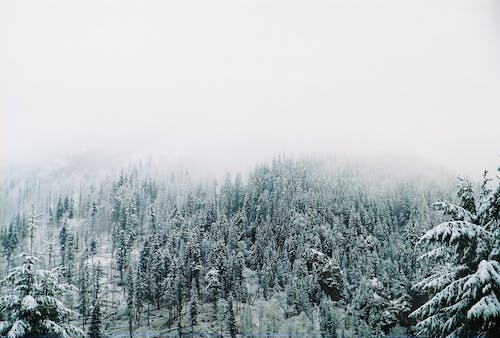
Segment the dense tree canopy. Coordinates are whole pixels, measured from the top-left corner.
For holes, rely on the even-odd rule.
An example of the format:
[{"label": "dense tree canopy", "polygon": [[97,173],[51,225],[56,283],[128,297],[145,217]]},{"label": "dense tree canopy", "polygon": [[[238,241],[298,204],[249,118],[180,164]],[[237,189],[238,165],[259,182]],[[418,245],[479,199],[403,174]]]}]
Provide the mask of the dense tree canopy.
[{"label": "dense tree canopy", "polygon": [[[247,177],[227,175],[219,186],[214,180],[194,179],[185,171],[160,172],[151,164],[137,163],[115,175],[110,173],[90,179],[74,176],[29,180],[12,178],[1,192],[10,205],[18,205],[1,228],[2,270],[24,264],[16,255],[28,249],[28,217],[22,213],[31,210],[31,202],[46,209],[32,248],[42,258],[39,264],[51,268],[61,265],[54,273],[60,283],[74,283],[77,290],[63,296],[66,309],[74,310],[81,316],[70,323],[84,326],[91,337],[100,337],[106,333],[149,332],[153,329],[168,332],[223,332],[233,336],[239,333],[293,333],[320,332],[326,337],[336,333],[361,335],[416,334],[415,325],[429,333],[440,335],[457,329],[466,318],[473,333],[491,330],[498,317],[491,311],[498,291],[496,279],[498,272],[498,189],[491,190],[491,182],[483,184],[475,194],[474,184],[462,181],[458,200],[453,198],[451,183],[421,177],[391,177],[372,168],[363,168],[347,163],[310,160],[295,161],[277,158],[272,163],[258,165]],[[422,242],[436,247],[424,257],[437,259],[437,265],[425,264],[416,258],[427,248],[416,244],[425,232]],[[456,289],[468,291],[459,298],[450,298],[444,288],[459,280]],[[9,289],[15,285],[5,284],[4,295],[10,297]],[[437,211],[431,205],[438,200],[451,200],[437,204]],[[433,230],[426,232],[433,224],[442,224]],[[446,331],[434,331],[446,324]],[[450,322],[450,313],[458,314]],[[62,316],[67,324],[69,313]],[[444,305],[457,308],[443,310]],[[10,323],[15,317],[2,319]]]}]

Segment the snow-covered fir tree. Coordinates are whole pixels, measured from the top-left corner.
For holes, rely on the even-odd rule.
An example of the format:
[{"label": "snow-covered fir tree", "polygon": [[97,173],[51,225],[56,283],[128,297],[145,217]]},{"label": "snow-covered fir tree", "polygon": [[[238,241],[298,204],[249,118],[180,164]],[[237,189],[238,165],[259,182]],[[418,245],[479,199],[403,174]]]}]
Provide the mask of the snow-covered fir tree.
[{"label": "snow-covered fir tree", "polygon": [[2,282],[2,294],[0,298],[0,334],[5,335],[10,338],[19,338],[27,336],[60,335],[65,338],[83,336],[83,331],[77,327],[68,323],[68,319],[76,317],[76,313],[64,305],[63,300],[65,295],[74,291],[74,287],[63,282],[61,276],[62,272],[59,267],[52,270],[42,270],[35,268],[38,261],[36,257],[24,254],[22,258],[23,262],[20,266],[13,268]]},{"label": "snow-covered fir tree", "polygon": [[101,302],[100,298],[101,294],[100,280],[102,272],[101,270],[100,261],[96,266],[94,266],[92,271],[93,275],[92,280],[93,280],[92,291],[92,304],[88,334],[88,338],[103,338],[102,326],[103,325],[102,321]]},{"label": "snow-covered fir tree", "polygon": [[488,188],[486,173],[480,189],[477,193],[468,180],[460,179],[458,192],[459,204],[457,205],[447,202],[436,203],[436,207],[444,213],[448,220],[434,227],[423,235],[420,242],[431,249],[421,258],[437,261],[432,274],[416,284],[415,288],[427,294],[430,298],[411,315],[419,319],[420,334],[435,336],[460,336],[464,337],[479,336],[496,337],[500,336],[500,189],[500,178],[493,190]]}]

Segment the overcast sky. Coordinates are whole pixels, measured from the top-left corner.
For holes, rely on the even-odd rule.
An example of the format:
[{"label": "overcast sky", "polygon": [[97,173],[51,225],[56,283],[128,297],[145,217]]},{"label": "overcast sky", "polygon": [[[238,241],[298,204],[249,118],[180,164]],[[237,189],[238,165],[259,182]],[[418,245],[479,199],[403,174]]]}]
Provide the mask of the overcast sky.
[{"label": "overcast sky", "polygon": [[281,153],[384,153],[409,154],[460,172],[474,173],[484,167],[493,168],[500,163],[500,8],[496,0],[366,1],[219,0],[143,1],[0,1],[0,161],[4,164],[24,163],[84,149],[117,148],[123,151],[139,152],[160,151],[191,157],[213,158],[217,161],[253,161]]}]

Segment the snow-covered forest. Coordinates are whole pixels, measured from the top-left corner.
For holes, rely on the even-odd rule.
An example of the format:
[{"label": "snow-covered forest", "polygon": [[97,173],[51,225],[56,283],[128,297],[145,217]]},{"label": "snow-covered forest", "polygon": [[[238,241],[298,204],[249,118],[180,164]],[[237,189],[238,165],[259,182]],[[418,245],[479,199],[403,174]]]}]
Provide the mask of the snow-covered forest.
[{"label": "snow-covered forest", "polygon": [[0,0],[0,338],[317,337],[500,338],[500,1],[496,0],[154,0],[18,1]]},{"label": "snow-covered forest", "polygon": [[190,336],[202,333],[232,337],[274,334],[285,336],[375,336],[398,335],[499,337],[500,331],[500,180],[486,174],[481,182],[444,176],[438,179],[409,173],[397,176],[384,173],[383,169],[330,160],[276,158],[270,162],[258,164],[247,175],[229,174],[221,180],[196,177],[184,169],[167,169],[150,161],[136,161],[117,170],[107,170],[97,173],[49,170],[42,173],[4,175],[0,184],[0,273],[2,277],[0,304],[0,333],[9,337],[56,334],[65,337],[87,336],[92,337],[153,337],[165,334]]}]

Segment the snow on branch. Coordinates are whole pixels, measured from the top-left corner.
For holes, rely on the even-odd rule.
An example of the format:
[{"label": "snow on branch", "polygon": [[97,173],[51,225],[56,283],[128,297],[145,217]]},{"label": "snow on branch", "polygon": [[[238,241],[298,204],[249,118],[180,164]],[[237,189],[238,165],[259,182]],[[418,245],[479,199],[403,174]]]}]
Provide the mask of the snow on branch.
[{"label": "snow on branch", "polygon": [[497,297],[493,291],[491,293],[483,297],[467,311],[467,319],[471,320],[476,319],[481,319],[486,322],[491,321],[500,316],[500,303]]},{"label": "snow on branch", "polygon": [[473,214],[464,208],[448,202],[446,201],[443,201],[432,204],[436,209],[442,211],[443,214],[451,216],[452,219],[458,221],[464,221],[472,223],[476,223],[477,219],[476,215]]}]

